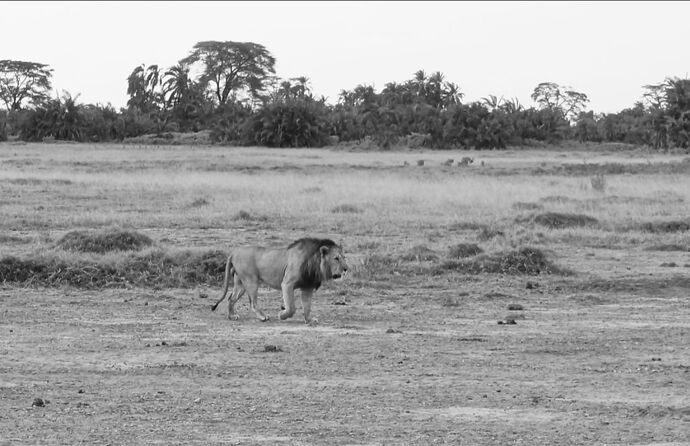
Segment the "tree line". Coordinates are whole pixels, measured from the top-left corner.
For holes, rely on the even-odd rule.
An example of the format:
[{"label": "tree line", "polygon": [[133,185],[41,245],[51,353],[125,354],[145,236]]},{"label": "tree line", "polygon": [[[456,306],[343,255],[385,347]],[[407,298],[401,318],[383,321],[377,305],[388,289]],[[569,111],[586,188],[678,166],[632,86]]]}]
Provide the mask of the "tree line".
[{"label": "tree line", "polygon": [[380,92],[367,84],[341,91],[335,104],[313,94],[307,77],[281,79],[275,75],[275,57],[262,45],[250,42],[204,41],[196,44],[185,58],[167,69],[143,64],[134,68],[126,80],[128,100],[126,107],[117,110],[110,105],[78,103],[78,97],[67,92],[51,97],[52,69],[46,64],[0,59],[0,100],[6,107],[0,113],[0,141],[13,137],[28,141],[51,139],[94,142],[122,140],[147,134],[208,131],[213,142],[232,145],[256,145],[272,147],[317,147],[339,142],[369,142],[384,149],[400,145],[438,149],[464,148],[477,149],[500,149],[513,145],[528,145],[575,140],[581,142],[620,142],[662,149],[675,148],[690,149],[690,80],[674,78],[643,86],[642,100],[617,113],[598,113],[586,110],[589,100],[586,94],[552,82],[539,83],[530,95],[534,103],[527,108],[517,100],[490,95],[478,101],[465,103],[458,85],[445,79],[444,73],[417,71],[407,82],[388,82]]}]

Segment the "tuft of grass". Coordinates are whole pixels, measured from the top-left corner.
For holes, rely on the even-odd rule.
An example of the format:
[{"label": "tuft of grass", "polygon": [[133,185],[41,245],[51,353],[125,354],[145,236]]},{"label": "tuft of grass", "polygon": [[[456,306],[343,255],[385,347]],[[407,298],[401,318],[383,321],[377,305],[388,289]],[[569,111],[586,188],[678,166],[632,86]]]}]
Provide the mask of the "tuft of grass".
[{"label": "tuft of grass", "polygon": [[361,213],[364,211],[363,210],[354,205],[348,204],[343,204],[335,207],[331,209],[332,214],[333,213]]},{"label": "tuft of grass", "polygon": [[532,202],[514,202],[511,207],[516,210],[534,211],[543,209],[543,206],[541,204]]},{"label": "tuft of grass", "polygon": [[5,234],[0,234],[0,243],[27,243],[31,242],[31,238],[26,238],[13,235]]},{"label": "tuft of grass", "polygon": [[448,257],[452,259],[466,258],[475,256],[484,252],[478,245],[474,244],[465,243],[461,243],[449,247]]},{"label": "tuft of grass", "polygon": [[640,228],[642,231],[654,233],[661,233],[684,232],[690,230],[690,224],[685,221],[662,221],[660,222],[648,222],[641,225]]},{"label": "tuft of grass", "polygon": [[681,251],[683,252],[690,251],[690,247],[681,245],[673,244],[660,244],[658,245],[653,245],[645,248],[645,250],[650,251]]},{"label": "tuft of grass", "polygon": [[112,230],[94,231],[72,231],[67,233],[57,242],[57,246],[65,250],[73,251],[99,253],[103,253],[115,251],[136,251],[153,244],[152,240],[147,236],[138,232],[119,229],[110,229]]},{"label": "tuft of grass", "polygon": [[266,221],[268,218],[265,216],[253,215],[248,212],[244,210],[241,210],[231,218],[235,221],[243,221],[247,222],[258,221]]},{"label": "tuft of grass", "polygon": [[189,204],[189,207],[193,208],[197,208],[205,206],[209,204],[209,201],[204,198],[197,198]]},{"label": "tuft of grass", "polygon": [[602,193],[605,191],[607,184],[606,177],[602,173],[598,173],[590,177],[590,182],[592,189],[598,192]]},{"label": "tuft of grass", "polygon": [[487,226],[487,227],[482,228],[477,236],[480,241],[487,241],[499,236],[505,236],[504,232]]},{"label": "tuft of grass", "polygon": [[475,230],[480,230],[488,228],[485,224],[468,221],[462,221],[460,222],[456,222],[449,225],[448,228],[449,231]]},{"label": "tuft of grass", "polygon": [[416,245],[410,249],[405,253],[399,257],[401,260],[410,261],[434,261],[438,260],[438,256],[436,252],[427,247],[423,245]]},{"label": "tuft of grass", "polygon": [[582,214],[561,213],[553,212],[546,212],[548,213],[538,214],[531,219],[533,223],[553,229],[589,226],[597,224],[598,220],[590,216]]},{"label": "tuft of grass", "polygon": [[454,271],[469,274],[492,273],[515,275],[563,274],[568,272],[560,268],[547,259],[545,254],[540,249],[529,247],[524,247],[519,250],[492,255],[481,255],[469,260],[453,260],[447,261],[440,265],[431,272],[439,274],[449,271]]}]

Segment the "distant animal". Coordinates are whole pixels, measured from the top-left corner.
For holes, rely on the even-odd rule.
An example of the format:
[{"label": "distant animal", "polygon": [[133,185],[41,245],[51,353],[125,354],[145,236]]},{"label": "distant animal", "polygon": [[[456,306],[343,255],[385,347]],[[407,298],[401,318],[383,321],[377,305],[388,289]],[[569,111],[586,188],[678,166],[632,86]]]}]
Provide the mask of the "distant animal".
[{"label": "distant animal", "polygon": [[452,166],[454,162],[454,160],[453,159],[449,159],[442,163],[445,166]]},{"label": "distant animal", "polygon": [[224,289],[222,296],[212,307],[213,312],[225,298],[228,292],[230,277],[234,283],[232,293],[229,298],[228,318],[232,320],[238,319],[234,306],[246,291],[249,296],[250,306],[261,322],[270,319],[257,306],[258,287],[261,282],[274,289],[281,290],[285,308],[278,314],[281,321],[291,317],[296,312],[294,290],[300,288],[305,324],[316,323],[316,319],[311,317],[311,305],[313,294],[325,281],[339,278],[349,269],[341,246],[329,239],[303,238],[293,242],[285,248],[268,248],[255,246],[236,248],[228,257],[225,270]]}]

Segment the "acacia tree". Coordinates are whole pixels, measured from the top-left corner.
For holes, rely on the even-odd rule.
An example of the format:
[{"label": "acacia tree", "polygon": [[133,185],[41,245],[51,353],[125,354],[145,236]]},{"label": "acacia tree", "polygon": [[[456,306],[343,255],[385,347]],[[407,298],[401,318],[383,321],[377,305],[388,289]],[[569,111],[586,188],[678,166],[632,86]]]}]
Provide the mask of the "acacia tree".
[{"label": "acacia tree", "polygon": [[214,97],[221,106],[242,92],[255,99],[264,90],[266,82],[271,74],[275,73],[275,59],[263,45],[250,42],[216,41],[204,41],[196,44],[189,56],[179,62],[186,65],[201,64],[203,70],[198,82],[213,92]]},{"label": "acacia tree", "polygon": [[13,111],[21,109],[22,104],[25,100],[34,105],[38,104],[47,99],[51,86],[50,80],[53,70],[45,64],[11,60],[0,60],[0,98],[5,104],[8,111]]},{"label": "acacia tree", "polygon": [[558,84],[550,82],[545,82],[539,84],[534,90],[531,97],[538,104],[540,109],[546,109],[562,112],[564,117],[571,120],[577,117],[585,108],[589,100],[586,94],[572,90],[571,87],[559,86]]}]

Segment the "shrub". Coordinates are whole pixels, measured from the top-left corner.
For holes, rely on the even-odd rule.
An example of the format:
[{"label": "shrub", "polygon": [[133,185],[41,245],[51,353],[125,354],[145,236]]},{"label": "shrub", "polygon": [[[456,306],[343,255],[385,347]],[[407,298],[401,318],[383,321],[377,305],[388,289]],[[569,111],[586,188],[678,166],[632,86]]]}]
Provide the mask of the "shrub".
[{"label": "shrub", "polygon": [[549,212],[547,213],[539,214],[534,217],[532,221],[537,224],[551,228],[556,229],[587,226],[597,224],[598,220],[592,217],[582,214],[575,214],[563,213]]},{"label": "shrub", "polygon": [[549,274],[566,274],[566,271],[556,266],[546,258],[546,255],[540,250],[536,248],[525,247],[518,250],[494,255],[481,255],[469,260],[451,260],[445,262],[432,271],[437,274],[449,271],[455,271],[469,274],[490,273],[495,273],[515,275],[519,275],[524,274],[528,275]]},{"label": "shrub", "polygon": [[58,246],[66,250],[85,252],[102,253],[113,251],[118,251],[139,250],[153,243],[151,239],[147,236],[138,232],[117,229],[99,232],[87,231],[71,231],[64,235],[57,243]]}]

